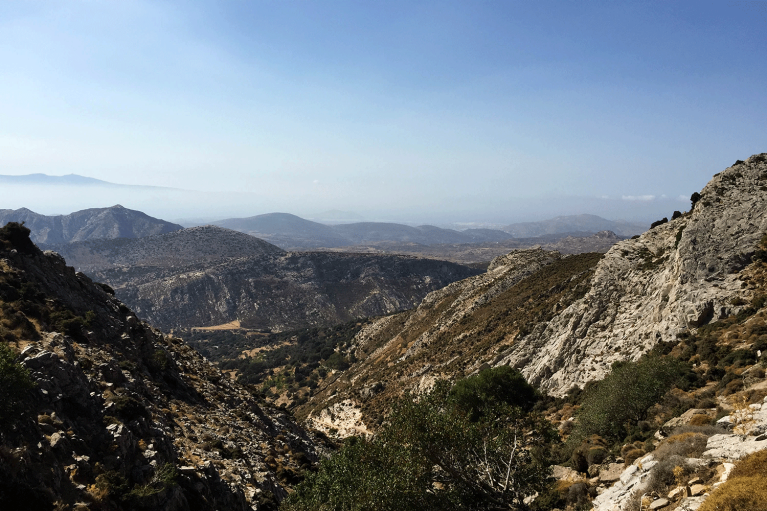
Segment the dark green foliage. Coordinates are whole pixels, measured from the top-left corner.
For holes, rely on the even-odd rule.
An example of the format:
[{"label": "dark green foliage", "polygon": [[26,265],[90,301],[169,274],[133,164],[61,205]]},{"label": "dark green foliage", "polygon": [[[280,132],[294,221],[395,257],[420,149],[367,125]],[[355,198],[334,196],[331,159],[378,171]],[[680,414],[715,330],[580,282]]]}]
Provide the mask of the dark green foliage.
[{"label": "dark green foliage", "polygon": [[664,224],[668,222],[668,218],[666,217],[663,218],[663,219],[656,221],[651,224],[650,229],[652,229],[660,225]]},{"label": "dark green foliage", "polygon": [[674,211],[672,215],[671,221],[672,220],[674,220],[678,218],[682,217],[682,213],[679,211]]},{"label": "dark green foliage", "polygon": [[[469,403],[483,403],[483,414],[473,420],[465,408],[457,403],[447,382],[439,382],[432,392],[417,399],[407,395],[397,403],[389,419],[373,440],[351,439],[331,458],[322,462],[317,472],[310,475],[283,504],[283,510],[440,510],[507,509],[513,505],[519,505],[524,497],[546,488],[550,457],[547,447],[555,436],[547,421],[539,416],[506,404],[509,389],[499,389],[498,396],[492,393],[495,378],[473,376],[473,382],[459,384],[461,391],[454,393]],[[480,389],[484,396],[465,396],[472,389]]]},{"label": "dark green foliage", "polygon": [[[237,370],[240,382],[246,384],[262,384],[270,378],[274,369],[288,366],[291,380],[307,386],[312,375],[325,376],[321,374],[326,369],[344,370],[354,361],[353,356],[346,354],[346,348],[365,323],[364,319],[329,327],[314,327],[291,332],[251,335],[234,331],[208,332],[191,332],[182,335],[192,346],[209,359],[219,362],[221,368],[227,370]],[[238,358],[243,350],[249,350],[260,347],[268,348],[255,356],[244,358]]]},{"label": "dark green foliage", "polygon": [[595,434],[614,441],[623,439],[633,425],[645,418],[646,411],[659,400],[674,385],[683,382],[690,369],[687,364],[672,358],[653,355],[644,357],[637,362],[614,363],[612,372],[603,380],[597,383],[585,396],[578,414],[578,420],[570,441],[580,443],[581,439]]},{"label": "dark green foliage", "polygon": [[696,203],[701,199],[701,197],[700,193],[696,192],[694,192],[691,196],[690,198],[691,202],[691,210],[695,208]]},{"label": "dark green foliage", "polygon": [[8,249],[15,249],[23,253],[32,253],[37,249],[29,236],[31,231],[22,223],[10,222],[0,229],[0,242]]},{"label": "dark green foliage", "polygon": [[153,374],[160,374],[168,370],[171,366],[171,359],[169,354],[164,349],[157,349],[152,353],[147,362],[148,367]]},{"label": "dark green foliage", "polygon": [[16,361],[16,355],[4,342],[0,342],[0,429],[4,429],[10,426],[27,411],[32,398],[30,392],[35,385],[27,369]]},{"label": "dark green foliage", "polygon": [[529,411],[536,402],[538,395],[535,388],[527,382],[519,371],[509,366],[502,366],[491,369],[485,369],[475,376],[458,381],[450,391],[450,397],[474,422],[484,415],[486,410],[490,410],[500,405],[516,406]]},{"label": "dark green foliage", "polygon": [[149,418],[149,413],[147,410],[139,401],[132,397],[123,395],[120,395],[115,397],[113,401],[114,405],[114,413],[126,423],[141,417]]}]

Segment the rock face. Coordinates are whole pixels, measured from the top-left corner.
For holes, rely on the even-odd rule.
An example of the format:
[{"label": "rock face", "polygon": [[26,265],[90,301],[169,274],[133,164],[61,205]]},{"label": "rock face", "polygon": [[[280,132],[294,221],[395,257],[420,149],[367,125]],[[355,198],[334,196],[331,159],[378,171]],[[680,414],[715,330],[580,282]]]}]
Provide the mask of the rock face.
[{"label": "rock face", "polygon": [[51,245],[93,239],[136,238],[175,231],[183,228],[182,226],[151,217],[139,211],[131,210],[118,205],[108,208],[96,208],[79,211],[67,215],[49,216],[41,215],[24,208],[17,210],[0,210],[0,225],[4,225],[8,222],[24,222],[31,231],[31,239],[36,243],[42,245]]},{"label": "rock face", "polygon": [[475,269],[452,263],[408,256],[314,252],[287,253],[275,246],[248,235],[215,226],[205,226],[134,240],[105,240],[73,244],[56,248],[80,269],[115,288],[118,297],[154,325],[165,329],[216,325],[237,320],[250,328],[278,330],[330,325],[358,318],[392,313],[415,306],[428,293],[455,281],[480,273]]},{"label": "rock face", "polygon": [[637,358],[659,341],[673,341],[677,333],[738,312],[739,308],[730,301],[735,297],[748,298],[747,285],[739,279],[738,272],[749,264],[767,227],[767,154],[760,154],[735,165],[716,175],[700,194],[701,198],[690,213],[648,231],[638,238],[617,243],[598,264],[588,293],[559,313],[549,323],[516,341],[511,353],[498,363],[520,366],[527,378],[549,392],[561,395],[574,385],[582,386],[589,381],[604,378],[613,361]]},{"label": "rock face", "polygon": [[274,509],[305,464],[319,459],[316,441],[281,411],[267,406],[228,378],[180,340],[165,335],[141,321],[103,287],[67,266],[58,254],[41,252],[16,230],[12,235],[0,230],[0,336],[18,355],[37,387],[24,398],[28,411],[0,433],[0,491],[4,509],[51,509],[57,500],[62,508],[212,510]]}]

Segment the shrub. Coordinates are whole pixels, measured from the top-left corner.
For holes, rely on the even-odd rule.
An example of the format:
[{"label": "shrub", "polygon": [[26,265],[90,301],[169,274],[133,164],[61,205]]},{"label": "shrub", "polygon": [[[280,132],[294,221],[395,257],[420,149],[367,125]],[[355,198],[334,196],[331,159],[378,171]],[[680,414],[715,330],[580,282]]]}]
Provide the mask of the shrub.
[{"label": "shrub", "polygon": [[757,510],[762,511],[767,509],[767,449],[750,455],[738,462],[725,483],[715,490],[711,494],[704,502],[698,511],[710,511],[719,510],[724,511]]},{"label": "shrub", "polygon": [[613,365],[613,371],[603,380],[594,385],[586,395],[578,414],[578,420],[571,439],[578,442],[585,437],[595,434],[614,441],[621,440],[637,423],[645,418],[647,410],[659,400],[674,385],[684,380],[689,367],[684,363],[672,358],[652,355],[644,357],[637,362],[617,363]]},{"label": "shrub", "polygon": [[114,398],[114,409],[116,413],[123,421],[128,422],[142,417],[149,418],[149,411],[139,401],[132,397],[123,395],[119,395]]},{"label": "shrub", "polygon": [[[687,461],[685,457],[677,455],[672,455],[659,460],[657,464],[651,469],[647,484],[644,490],[647,492],[656,492],[660,494],[665,493],[668,488],[676,483],[681,474],[689,474],[693,471],[687,465]],[[657,454],[653,456],[658,460]],[[678,467],[682,468],[681,472]]]},{"label": "shrub", "polygon": [[686,432],[677,434],[671,436],[658,446],[654,453],[655,459],[660,460],[671,456],[698,457],[704,452],[706,447],[708,436],[704,434],[696,432]]},{"label": "shrub", "polygon": [[690,198],[691,202],[691,210],[695,208],[696,203],[701,199],[701,197],[700,193],[696,192],[694,192],[691,196]]},{"label": "shrub", "polygon": [[10,222],[0,229],[0,241],[3,241],[7,248],[14,248],[23,253],[32,253],[37,249],[29,236],[31,232],[30,229],[24,226],[24,222]]},{"label": "shrub", "polygon": [[695,426],[699,426],[711,424],[712,420],[708,415],[704,414],[696,414],[690,419],[689,424]]},{"label": "shrub", "polygon": [[473,421],[484,415],[486,410],[501,404],[520,407],[525,410],[530,410],[538,398],[538,394],[533,386],[529,384],[518,370],[508,366],[502,366],[495,368],[485,369],[474,376],[459,380],[450,391],[450,397],[460,409],[469,415]]},{"label": "shrub", "polygon": [[16,354],[4,343],[0,341],[0,428],[4,429],[12,424],[28,411],[31,400],[30,392],[35,385],[27,369],[16,361]]},{"label": "shrub", "polygon": [[681,217],[682,215],[683,214],[679,211],[674,211],[672,215],[672,220],[674,220]]},{"label": "shrub", "polygon": [[668,222],[668,218],[666,217],[663,218],[663,219],[656,221],[651,224],[650,229],[652,229],[660,225],[664,224]]},{"label": "shrub", "polygon": [[646,454],[644,450],[640,449],[630,449],[624,456],[624,461],[626,466],[630,465],[636,460],[640,458]]}]

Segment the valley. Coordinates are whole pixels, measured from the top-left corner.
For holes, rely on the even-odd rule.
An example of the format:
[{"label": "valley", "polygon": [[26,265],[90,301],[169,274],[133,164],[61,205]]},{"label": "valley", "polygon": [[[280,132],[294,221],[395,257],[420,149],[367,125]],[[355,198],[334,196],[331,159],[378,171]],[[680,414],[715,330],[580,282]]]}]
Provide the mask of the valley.
[{"label": "valley", "polygon": [[[16,393],[0,400],[7,411],[1,423],[0,501],[29,503],[29,509],[50,509],[54,503],[81,509],[314,509],[312,502],[369,506],[371,493],[383,507],[409,509],[471,509],[471,502],[529,510],[712,509],[716,502],[764,498],[757,492],[743,498],[738,485],[747,469],[759,471],[767,448],[767,362],[767,155],[759,153],[724,170],[691,198],[691,207],[628,239],[610,232],[485,242],[423,245],[395,240],[360,239],[370,253],[351,253],[343,246],[294,253],[251,235],[218,226],[202,226],[137,237],[87,239],[36,248],[31,230],[15,222],[0,229],[0,322],[2,373]],[[459,260],[494,254],[485,264],[466,265],[430,258],[442,253]],[[407,251],[426,257],[372,252],[379,249]],[[497,452],[482,455],[477,449],[490,443]],[[515,484],[499,482],[505,472]]]}]

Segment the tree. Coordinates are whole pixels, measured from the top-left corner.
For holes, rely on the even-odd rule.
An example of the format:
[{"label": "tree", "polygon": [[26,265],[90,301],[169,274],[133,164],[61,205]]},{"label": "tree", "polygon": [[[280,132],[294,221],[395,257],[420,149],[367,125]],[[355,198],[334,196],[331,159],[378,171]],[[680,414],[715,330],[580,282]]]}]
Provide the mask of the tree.
[{"label": "tree", "polygon": [[[549,471],[549,445],[556,435],[543,417],[504,402],[509,390],[501,386],[496,394],[488,384],[509,378],[515,382],[515,375],[504,370],[494,374],[482,373],[456,385],[454,393],[447,382],[439,382],[430,393],[417,397],[407,394],[396,404],[386,424],[373,440],[351,439],[335,455],[321,463],[317,472],[310,475],[283,504],[286,510],[440,510],[509,509],[509,505],[519,505],[525,497],[544,490]],[[470,389],[484,389],[485,396],[468,396]],[[461,403],[467,398],[471,406],[467,408]]]},{"label": "tree", "polygon": [[648,355],[635,362],[619,362],[614,364],[612,372],[603,380],[596,383],[586,394],[579,411],[577,423],[569,442],[572,446],[591,435],[598,435],[607,439],[622,440],[630,428],[645,417],[647,410],[675,385],[685,379],[690,369],[688,365],[674,358],[655,355]]},{"label": "tree", "polygon": [[35,387],[27,369],[16,361],[16,355],[4,342],[0,342],[0,429],[5,429],[16,421],[22,413],[26,411],[29,400],[29,391]]},{"label": "tree", "polygon": [[475,376],[459,380],[450,391],[451,400],[474,420],[484,415],[485,411],[499,405],[506,405],[519,407],[525,410],[530,410],[540,396],[534,387],[527,382],[518,370],[509,366],[501,366],[482,371]]}]

